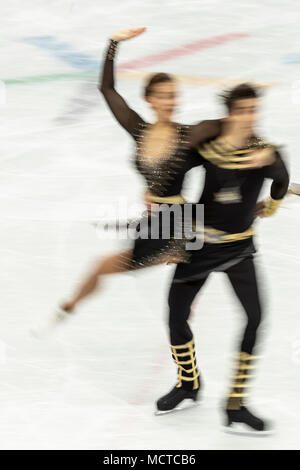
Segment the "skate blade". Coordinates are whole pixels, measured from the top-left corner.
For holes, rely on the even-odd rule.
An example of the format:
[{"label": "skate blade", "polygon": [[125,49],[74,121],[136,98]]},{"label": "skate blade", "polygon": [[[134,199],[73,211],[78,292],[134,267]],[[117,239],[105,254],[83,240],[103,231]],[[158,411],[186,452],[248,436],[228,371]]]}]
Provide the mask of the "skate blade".
[{"label": "skate blade", "polygon": [[274,430],[272,429],[270,430],[260,431],[253,429],[247,425],[243,423],[233,423],[233,424],[226,426],[227,425],[222,426],[222,429],[225,433],[238,435],[249,436],[270,436],[274,434]]},{"label": "skate blade", "polygon": [[201,400],[200,399],[191,402],[191,399],[186,399],[176,407],[170,410],[162,411],[164,410],[157,410],[153,413],[157,416],[160,415],[163,415],[185,410],[199,406],[201,404]]},{"label": "skate blade", "polygon": [[29,331],[29,334],[32,338],[40,340],[49,337],[53,333],[54,333],[57,328],[65,324],[66,320],[72,316],[74,312],[67,312],[58,305],[43,323],[39,325],[32,326]]}]

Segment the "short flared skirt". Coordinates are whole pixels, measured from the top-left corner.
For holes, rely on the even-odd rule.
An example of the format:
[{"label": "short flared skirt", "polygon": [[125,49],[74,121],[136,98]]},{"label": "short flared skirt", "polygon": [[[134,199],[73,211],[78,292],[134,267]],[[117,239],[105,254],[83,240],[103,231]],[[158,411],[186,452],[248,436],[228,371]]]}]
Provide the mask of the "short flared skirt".
[{"label": "short flared skirt", "polygon": [[150,216],[148,214],[141,218],[137,225],[131,229],[134,237],[133,252],[131,262],[133,268],[138,268],[150,266],[162,263],[180,263],[184,264],[189,262],[190,258],[190,254],[186,247],[190,237],[186,235],[187,229],[183,230],[183,218],[170,212],[170,218],[165,216],[163,211],[158,211]]}]

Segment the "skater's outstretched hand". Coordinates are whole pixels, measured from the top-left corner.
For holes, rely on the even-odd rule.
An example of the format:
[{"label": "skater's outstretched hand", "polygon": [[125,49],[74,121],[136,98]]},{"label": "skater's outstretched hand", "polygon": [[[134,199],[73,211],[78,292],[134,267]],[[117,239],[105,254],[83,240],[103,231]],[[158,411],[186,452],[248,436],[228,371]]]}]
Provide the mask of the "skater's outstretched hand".
[{"label": "skater's outstretched hand", "polygon": [[141,28],[137,28],[131,29],[118,31],[113,34],[111,38],[112,39],[118,42],[128,40],[137,36],[141,34],[146,31],[146,27],[139,27]]},{"label": "skater's outstretched hand", "polygon": [[275,154],[273,149],[267,148],[266,149],[262,149],[253,151],[249,157],[245,157],[241,165],[241,169],[261,168],[262,167],[272,165],[275,161],[276,159]]},{"label": "skater's outstretched hand", "polygon": [[273,216],[277,211],[280,206],[283,199],[277,199],[279,200],[274,199],[270,196],[267,200],[263,201],[259,201],[256,206],[255,214],[256,218],[257,216],[261,218]]}]

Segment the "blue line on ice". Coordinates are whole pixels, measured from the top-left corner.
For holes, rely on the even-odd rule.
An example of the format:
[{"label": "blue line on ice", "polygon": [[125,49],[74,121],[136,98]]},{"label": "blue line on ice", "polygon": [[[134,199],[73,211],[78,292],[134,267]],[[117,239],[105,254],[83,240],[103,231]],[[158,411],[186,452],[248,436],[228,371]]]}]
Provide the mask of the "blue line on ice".
[{"label": "blue line on ice", "polygon": [[99,71],[99,61],[92,57],[84,53],[77,51],[70,45],[66,43],[58,41],[55,37],[51,36],[32,36],[23,38],[25,42],[34,45],[51,53],[56,57],[61,60],[78,69],[84,71]]}]

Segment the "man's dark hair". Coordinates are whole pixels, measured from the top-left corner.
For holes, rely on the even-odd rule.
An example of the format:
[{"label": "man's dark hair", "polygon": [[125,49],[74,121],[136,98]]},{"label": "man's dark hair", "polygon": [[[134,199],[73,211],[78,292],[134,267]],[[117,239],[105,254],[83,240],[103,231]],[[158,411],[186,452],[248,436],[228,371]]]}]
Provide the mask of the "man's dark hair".
[{"label": "man's dark hair", "polygon": [[258,98],[261,96],[261,92],[258,89],[247,83],[243,83],[231,89],[224,91],[220,96],[223,103],[227,108],[229,112],[237,100],[254,98]]}]

